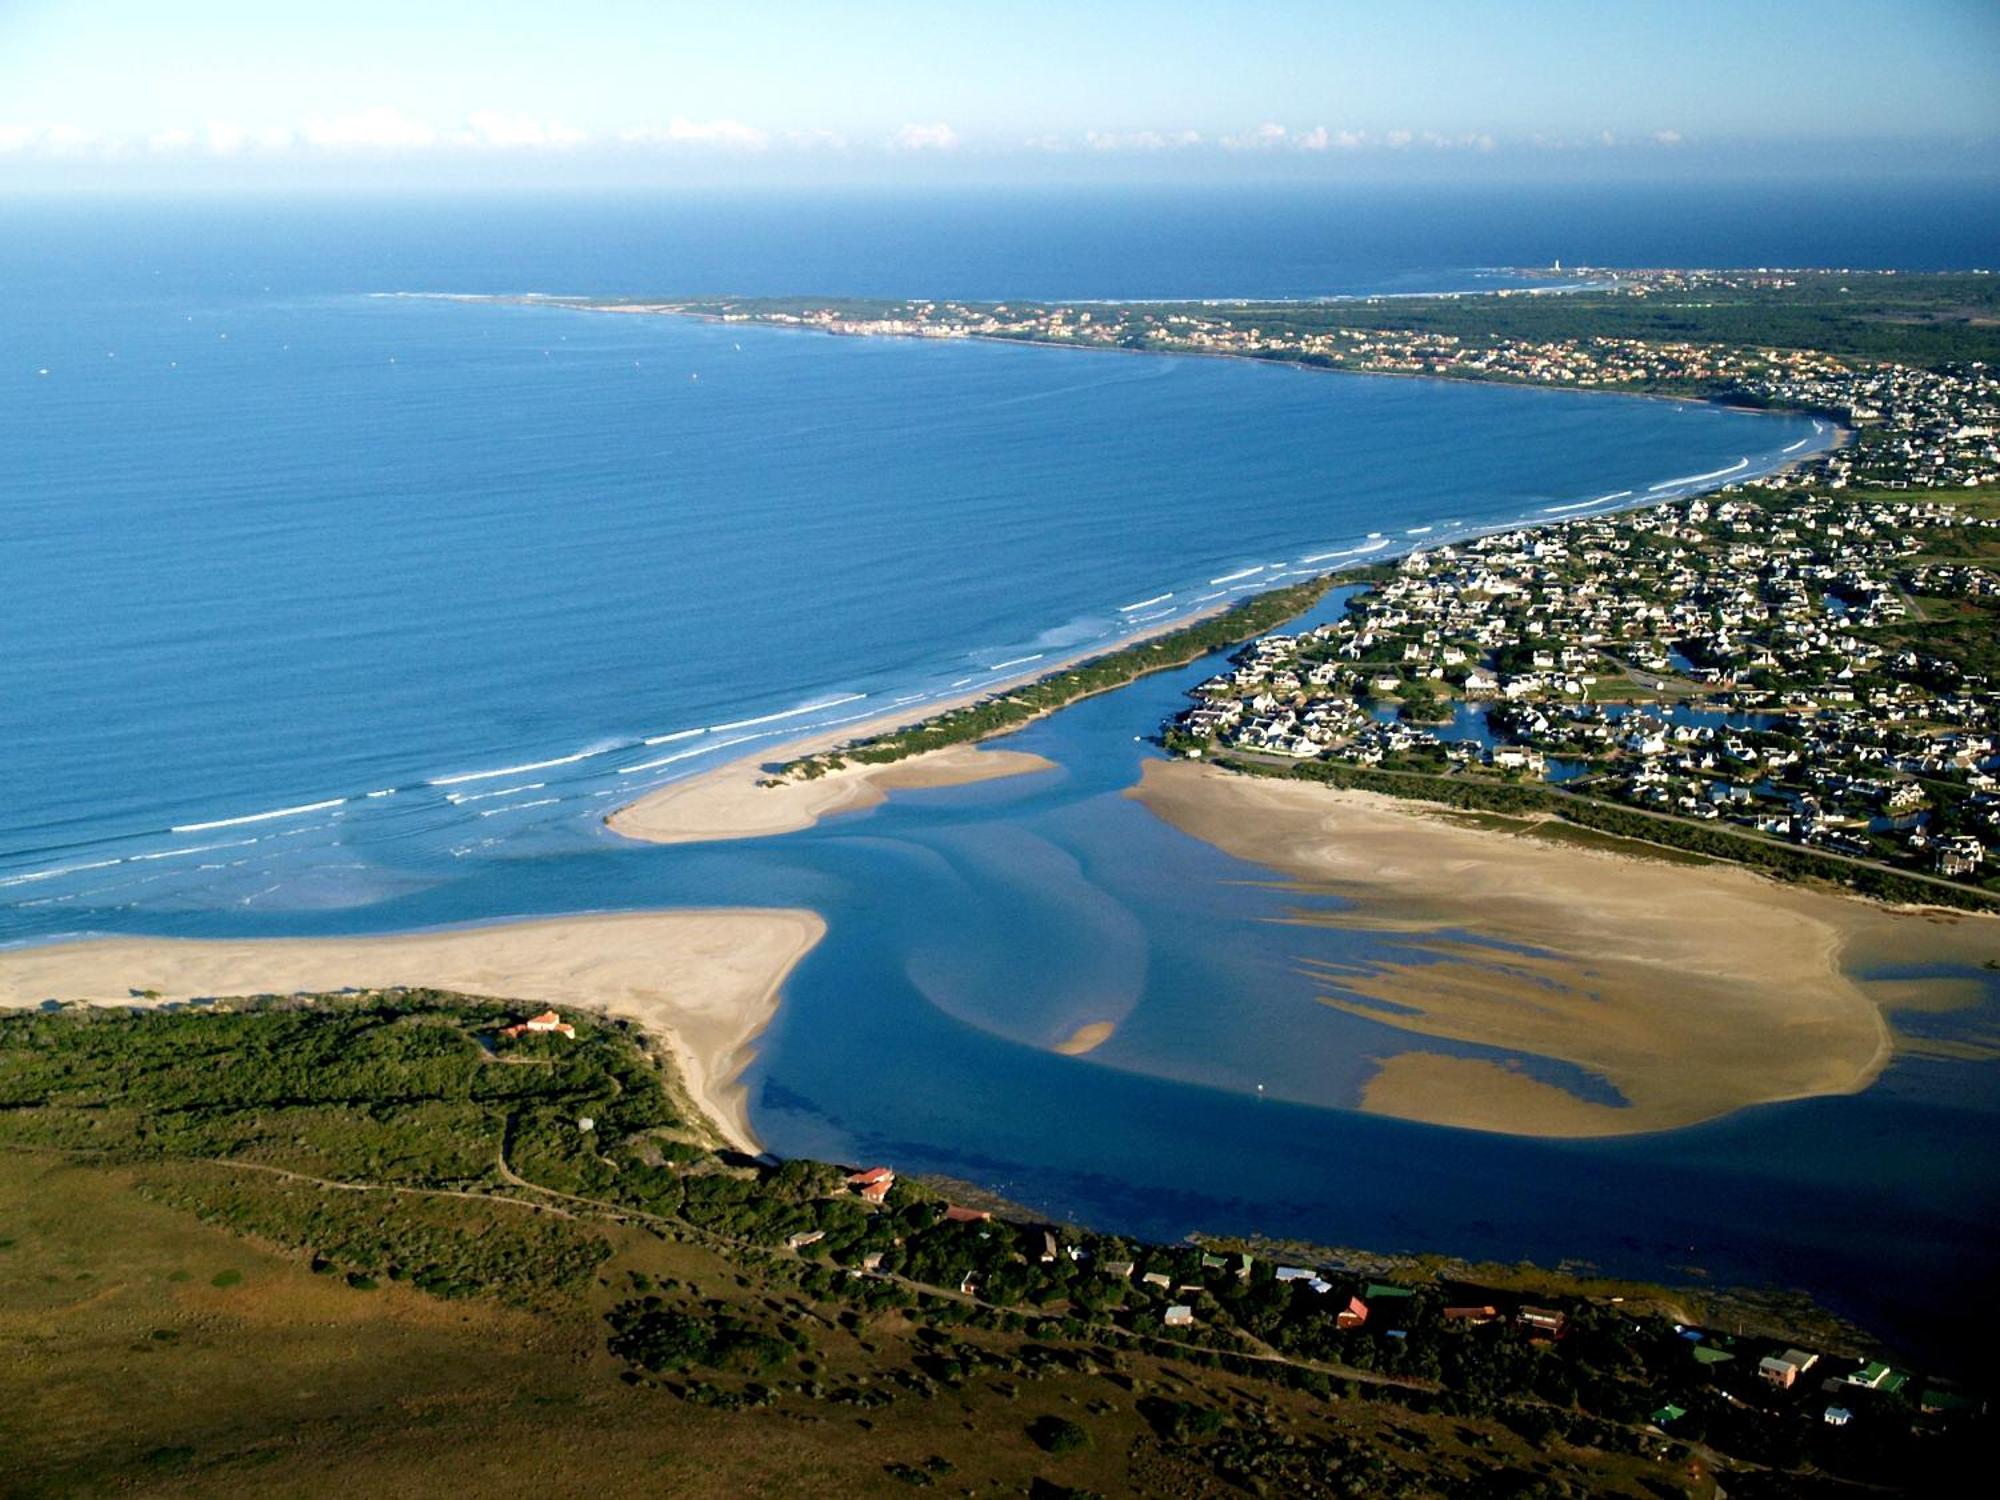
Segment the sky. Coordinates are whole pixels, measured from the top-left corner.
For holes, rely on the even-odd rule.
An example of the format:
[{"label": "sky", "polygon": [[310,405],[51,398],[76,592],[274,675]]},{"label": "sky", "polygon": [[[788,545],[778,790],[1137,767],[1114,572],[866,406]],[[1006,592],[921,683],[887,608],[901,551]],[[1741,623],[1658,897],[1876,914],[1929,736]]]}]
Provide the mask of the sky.
[{"label": "sky", "polygon": [[1118,0],[986,4],[761,0],[753,5],[626,0],[340,0],[0,0],[0,188],[627,185],[719,182],[1246,181],[1293,178],[1577,178],[1788,172],[1994,174],[2000,169],[2000,0],[1761,0],[1570,0],[1136,4]]}]

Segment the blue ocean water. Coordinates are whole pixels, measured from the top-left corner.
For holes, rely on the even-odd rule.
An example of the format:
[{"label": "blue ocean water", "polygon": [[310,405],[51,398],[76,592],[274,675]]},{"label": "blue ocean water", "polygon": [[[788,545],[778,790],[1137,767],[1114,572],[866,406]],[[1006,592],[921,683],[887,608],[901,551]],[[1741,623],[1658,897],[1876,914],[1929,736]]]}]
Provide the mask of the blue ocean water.
[{"label": "blue ocean water", "polygon": [[[1372,939],[1329,931],[1274,946],[1266,919],[1294,899],[1122,800],[1158,721],[1206,663],[1069,710],[1021,736],[1063,769],[1012,783],[902,797],[872,816],[754,845],[631,847],[600,829],[601,813],[646,787],[813,726],[914,704],[1086,646],[1224,591],[1629,490],[1667,494],[1740,460],[1754,473],[1814,424],[1669,403],[1032,348],[859,340],[377,293],[842,291],[980,296],[1333,295],[1491,284],[1492,267],[1550,260],[1975,262],[1994,220],[1903,203],[1902,236],[1827,203],[1712,220],[1656,202],[1364,200],[549,203],[534,205],[25,205],[0,260],[0,943],[101,931],[241,936],[376,931],[524,914],[674,904],[807,904],[828,914],[830,937],[800,969],[751,1074],[754,1124],[775,1149],[952,1172],[1054,1212],[1151,1233],[1258,1229],[1327,1241],[1800,1285],[1920,1338],[1992,1259],[1996,1183],[1991,1068],[1904,1059],[1866,1095],[1776,1107],[1672,1136],[1582,1144],[1507,1141],[1365,1118],[1346,1110],[1367,1067],[1368,1024],[1318,1005],[1296,962]],[[1086,1060],[1044,1050],[1078,1022],[1114,1018],[1119,1035]],[[1893,1235],[1898,1286],[1878,1274]]]}]

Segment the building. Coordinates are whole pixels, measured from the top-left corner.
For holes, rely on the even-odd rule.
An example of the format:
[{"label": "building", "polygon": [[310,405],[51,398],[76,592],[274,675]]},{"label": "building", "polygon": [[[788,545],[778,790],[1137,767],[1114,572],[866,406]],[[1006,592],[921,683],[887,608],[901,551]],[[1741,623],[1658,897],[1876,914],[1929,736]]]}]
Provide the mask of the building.
[{"label": "building", "polygon": [[525,1033],[547,1034],[554,1033],[573,1039],[575,1032],[573,1025],[562,1020],[558,1012],[551,1009],[520,1023],[504,1028],[500,1034],[503,1038],[513,1039]]},{"label": "building", "polygon": [[1357,1328],[1365,1324],[1369,1315],[1369,1307],[1358,1297],[1350,1297],[1345,1306],[1336,1314],[1335,1321],[1338,1328],[1345,1330]]},{"label": "building", "polygon": [[1759,1374],[1778,1389],[1790,1389],[1800,1375],[1817,1363],[1817,1354],[1788,1348],[1783,1354],[1765,1357],[1759,1361]]},{"label": "building", "polygon": [[865,1201],[876,1204],[882,1203],[895,1182],[895,1172],[886,1166],[876,1166],[851,1174],[846,1179],[846,1183]]},{"label": "building", "polygon": [[991,1212],[953,1205],[948,1205],[943,1216],[947,1221],[961,1223],[983,1223],[991,1220],[992,1216]]},{"label": "building", "polygon": [[1517,1321],[1529,1331],[1531,1338],[1560,1339],[1566,1331],[1566,1315],[1560,1311],[1524,1305],[1517,1312]]},{"label": "building", "polygon": [[1167,1327],[1191,1327],[1195,1321],[1192,1307],[1182,1304],[1176,1304],[1167,1308],[1163,1318]]}]

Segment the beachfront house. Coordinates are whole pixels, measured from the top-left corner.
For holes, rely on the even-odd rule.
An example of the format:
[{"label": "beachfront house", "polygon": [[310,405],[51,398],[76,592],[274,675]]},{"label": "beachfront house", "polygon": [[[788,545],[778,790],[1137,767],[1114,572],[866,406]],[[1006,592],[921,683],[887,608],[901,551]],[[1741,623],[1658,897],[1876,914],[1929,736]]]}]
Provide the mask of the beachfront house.
[{"label": "beachfront house", "polygon": [[848,1175],[846,1182],[864,1201],[874,1204],[881,1204],[895,1183],[895,1172],[886,1166],[876,1166]]},{"label": "beachfront house", "polygon": [[547,1010],[523,1022],[504,1028],[499,1035],[511,1040],[525,1033],[542,1034],[559,1034],[572,1040],[576,1034],[573,1025],[564,1021],[556,1010]]}]

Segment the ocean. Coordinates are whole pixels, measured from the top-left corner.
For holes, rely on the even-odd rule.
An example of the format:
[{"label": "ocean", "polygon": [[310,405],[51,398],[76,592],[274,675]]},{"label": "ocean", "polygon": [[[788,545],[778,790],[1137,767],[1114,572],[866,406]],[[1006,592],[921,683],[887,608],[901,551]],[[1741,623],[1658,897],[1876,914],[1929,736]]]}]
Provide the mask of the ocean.
[{"label": "ocean", "polygon": [[[853,339],[393,293],[849,293],[983,297],[1320,296],[1491,287],[1500,267],[1551,261],[1974,264],[1995,242],[1991,204],[1957,217],[1922,199],[1890,223],[1793,193],[1756,205],[1732,188],[1693,214],[1651,198],[1184,197],[475,202],[14,204],[0,268],[0,943],[100,932],[298,936],[655,904],[807,904],[828,915],[830,937],[799,970],[750,1075],[753,1124],[774,1149],[951,1173],[1053,1213],[1150,1234],[1261,1230],[1333,1242],[1801,1286],[1921,1339],[1992,1256],[1996,1201],[1991,1066],[1903,1060],[1866,1095],[1761,1109],[1700,1129],[1620,1142],[1528,1143],[1374,1120],[1346,1110],[1362,1039],[1270,944],[1261,873],[1183,838],[1118,796],[1200,664],[1064,712],[1015,741],[1060,763],[1060,775],[904,798],[866,819],[754,844],[661,850],[612,839],[599,819],[637,792],[807,729],[921,704],[1288,574],[1553,514],[1619,490],[1676,494],[1716,469],[1771,467],[1814,423],[1676,403],[1019,347]],[[1118,1013],[1144,1019],[1096,1061],[1057,1058],[1031,1043],[1055,1023]]]}]

